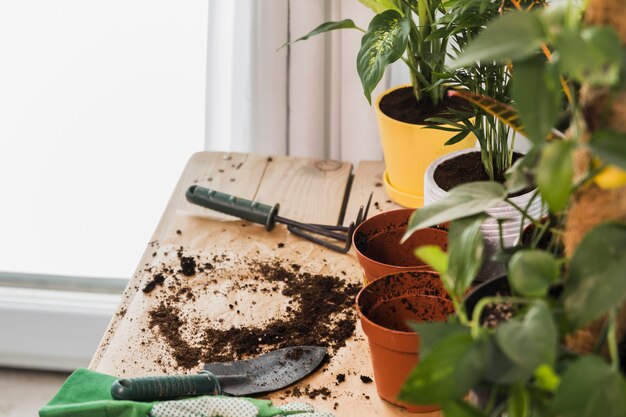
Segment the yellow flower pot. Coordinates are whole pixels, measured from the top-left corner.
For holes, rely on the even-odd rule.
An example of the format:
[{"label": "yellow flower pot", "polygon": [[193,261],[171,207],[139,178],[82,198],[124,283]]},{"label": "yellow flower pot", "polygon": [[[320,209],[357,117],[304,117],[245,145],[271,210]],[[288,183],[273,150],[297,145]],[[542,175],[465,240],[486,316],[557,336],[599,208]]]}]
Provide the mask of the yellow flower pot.
[{"label": "yellow flower pot", "polygon": [[476,138],[472,133],[461,142],[448,146],[443,145],[456,133],[428,128],[424,125],[417,125],[399,121],[392,118],[383,113],[380,108],[380,102],[383,97],[395,90],[407,86],[398,86],[385,92],[378,97],[375,108],[386,168],[383,179],[387,193],[394,202],[406,207],[415,208],[423,206],[424,186],[424,174],[429,165],[437,158],[451,152],[474,147],[476,142]]}]

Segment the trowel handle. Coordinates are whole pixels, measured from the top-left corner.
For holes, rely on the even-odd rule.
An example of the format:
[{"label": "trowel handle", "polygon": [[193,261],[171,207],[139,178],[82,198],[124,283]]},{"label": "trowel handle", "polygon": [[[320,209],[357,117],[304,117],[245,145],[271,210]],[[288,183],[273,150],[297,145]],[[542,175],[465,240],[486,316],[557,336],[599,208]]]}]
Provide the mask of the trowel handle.
[{"label": "trowel handle", "polygon": [[278,213],[279,207],[279,203],[272,206],[267,205],[234,196],[199,186],[193,185],[186,192],[186,197],[189,202],[198,205],[256,223],[264,225],[269,232],[275,225],[275,218]]},{"label": "trowel handle", "polygon": [[211,373],[206,370],[198,374],[190,375],[156,376],[152,377],[142,377],[126,379],[120,379],[114,382],[111,387],[111,394],[114,399],[119,400],[148,401],[164,400],[190,396],[209,395],[220,395],[222,391],[218,379]]}]

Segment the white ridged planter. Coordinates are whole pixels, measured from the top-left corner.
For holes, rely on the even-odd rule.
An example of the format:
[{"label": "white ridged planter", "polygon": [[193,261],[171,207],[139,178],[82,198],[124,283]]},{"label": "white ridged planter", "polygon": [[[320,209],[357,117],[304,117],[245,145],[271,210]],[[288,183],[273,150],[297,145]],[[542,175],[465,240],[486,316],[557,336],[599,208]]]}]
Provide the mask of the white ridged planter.
[{"label": "white ridged planter", "polygon": [[[499,240],[499,229],[497,219],[508,219],[503,225],[503,239],[506,246],[512,246],[519,236],[520,224],[522,217],[520,213],[509,204],[502,203],[487,210],[491,217],[484,222],[481,228],[484,238],[490,243],[492,247],[497,248]],[[459,155],[479,151],[475,149],[467,149],[448,154],[435,160],[427,169],[425,173],[424,198],[424,206],[432,204],[442,199],[448,193],[437,185],[434,179],[434,173],[437,167],[446,160],[452,159]],[[534,218],[541,218],[543,214],[541,198],[537,195],[528,209],[528,214]],[[511,198],[512,202],[522,209],[526,208],[533,194],[533,191]],[[524,220],[524,227],[528,224],[528,220]]]}]

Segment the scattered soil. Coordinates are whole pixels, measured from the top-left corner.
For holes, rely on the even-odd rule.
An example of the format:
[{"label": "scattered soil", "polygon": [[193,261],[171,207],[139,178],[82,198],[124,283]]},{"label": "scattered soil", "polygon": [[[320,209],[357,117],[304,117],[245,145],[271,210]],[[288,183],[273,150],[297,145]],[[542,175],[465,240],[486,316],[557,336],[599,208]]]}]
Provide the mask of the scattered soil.
[{"label": "scattered soil", "polygon": [[373,382],[372,378],[368,376],[361,375],[360,378],[363,383],[368,384]]},{"label": "scattered soil", "polygon": [[163,285],[165,280],[165,276],[161,273],[156,273],[158,274],[154,275],[152,279],[147,282],[142,291],[145,293],[149,293],[153,291],[156,287],[157,285],[161,286]]},{"label": "scattered soil", "polygon": [[[303,272],[298,264],[289,264],[280,260],[275,260],[268,262],[253,261],[244,277],[239,275],[234,283],[236,289],[273,294],[279,294],[288,298],[286,313],[267,322],[238,327],[218,328],[209,321],[194,320],[192,324],[197,338],[192,342],[185,340],[180,331],[189,325],[188,320],[179,307],[196,296],[193,289],[176,280],[158,306],[149,312],[150,316],[149,327],[164,341],[180,368],[191,369],[205,362],[223,362],[246,358],[280,348],[310,345],[328,347],[331,357],[354,333],[357,318],[353,307],[360,285],[348,283],[336,276],[320,275]],[[197,262],[193,256],[183,256],[182,248],[178,252],[183,274],[195,273]],[[224,256],[213,256],[213,263],[229,259]],[[229,306],[234,311],[237,307],[237,301],[232,301]],[[314,395],[325,395],[322,391]],[[294,359],[298,352],[293,351]]]},{"label": "scattered soil", "polygon": [[[434,179],[438,186],[445,191],[449,191],[456,186],[471,182],[480,181],[489,181],[489,177],[482,164],[480,151],[476,151],[460,155],[454,158],[445,161],[436,168],[434,175]],[[495,178],[495,181],[502,184],[506,181],[504,175],[500,175]],[[516,151],[513,155],[513,162],[524,156]],[[532,190],[528,188],[510,196],[517,196]]]},{"label": "scattered soil", "polygon": [[427,118],[438,116],[450,117],[450,109],[458,110],[463,109],[468,109],[467,103],[462,99],[455,97],[446,97],[442,103],[435,108],[427,97],[419,102],[418,102],[414,95],[411,87],[406,87],[395,90],[384,96],[380,102],[380,108],[382,112],[393,119],[412,124],[433,124],[425,121]]},{"label": "scattered soil", "polygon": [[189,256],[180,256],[180,258],[181,272],[186,276],[192,276],[196,274],[196,262],[194,258]]},{"label": "scattered soil", "polygon": [[345,374],[341,373],[342,374],[338,374],[336,377],[337,384],[342,383],[344,382],[346,378]]}]

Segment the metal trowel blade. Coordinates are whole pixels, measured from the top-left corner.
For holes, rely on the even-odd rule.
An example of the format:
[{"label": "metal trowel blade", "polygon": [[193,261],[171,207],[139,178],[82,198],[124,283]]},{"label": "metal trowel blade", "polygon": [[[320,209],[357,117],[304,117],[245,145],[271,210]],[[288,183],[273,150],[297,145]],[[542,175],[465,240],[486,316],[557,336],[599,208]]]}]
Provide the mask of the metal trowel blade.
[{"label": "metal trowel blade", "polygon": [[313,346],[301,346],[280,349],[249,359],[230,362],[205,364],[203,368],[218,377],[223,393],[235,396],[245,396],[270,392],[284,388],[307,376],[319,366],[326,354],[326,348]]}]

